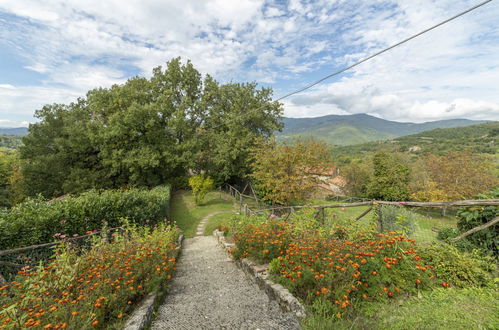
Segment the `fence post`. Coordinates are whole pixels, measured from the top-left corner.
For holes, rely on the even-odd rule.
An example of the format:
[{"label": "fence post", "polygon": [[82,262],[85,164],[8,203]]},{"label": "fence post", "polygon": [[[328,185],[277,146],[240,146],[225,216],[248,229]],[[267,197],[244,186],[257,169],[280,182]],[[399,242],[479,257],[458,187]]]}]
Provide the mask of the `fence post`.
[{"label": "fence post", "polygon": [[378,230],[380,233],[383,232],[384,228],[383,227],[383,220],[381,207],[378,204],[375,208],[375,211],[377,215],[378,219]]}]

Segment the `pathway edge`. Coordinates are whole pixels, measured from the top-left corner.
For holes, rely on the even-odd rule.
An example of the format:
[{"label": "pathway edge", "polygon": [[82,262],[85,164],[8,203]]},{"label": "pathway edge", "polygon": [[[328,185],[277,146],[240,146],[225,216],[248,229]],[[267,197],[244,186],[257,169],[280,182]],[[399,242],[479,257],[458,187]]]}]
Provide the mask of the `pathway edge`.
[{"label": "pathway edge", "polygon": [[[270,280],[267,273],[268,265],[258,265],[247,259],[236,260],[232,258],[236,265],[246,273],[252,280],[256,282],[259,287],[264,290],[271,300],[276,300],[283,311],[291,312],[299,319],[306,317],[306,310],[296,297],[291,294],[288,289],[281,285]],[[227,243],[223,232],[216,229],[213,233],[219,244],[227,252],[236,245],[232,243]]]},{"label": "pathway edge", "polygon": [[[125,330],[140,330],[148,328],[152,323],[156,309],[157,309],[166,295],[167,291],[166,280],[160,286],[159,290],[150,293],[144,298],[136,309],[132,313],[125,324],[123,328]],[[174,256],[178,259],[182,246],[184,238],[184,235],[180,235],[177,242],[177,246],[175,249]]]}]

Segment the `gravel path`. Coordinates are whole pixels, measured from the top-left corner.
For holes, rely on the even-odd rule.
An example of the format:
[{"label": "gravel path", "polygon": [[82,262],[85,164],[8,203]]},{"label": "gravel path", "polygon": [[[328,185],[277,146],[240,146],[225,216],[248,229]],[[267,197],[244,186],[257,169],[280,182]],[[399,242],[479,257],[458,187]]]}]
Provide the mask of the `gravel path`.
[{"label": "gravel path", "polygon": [[198,225],[197,229],[196,236],[200,236],[204,235],[205,227],[206,224],[209,219],[214,216],[220,214],[229,213],[233,213],[233,211],[219,211],[211,213],[210,214],[201,219],[200,223]]},{"label": "gravel path", "polygon": [[217,244],[215,238],[211,236],[200,236],[184,240],[184,245],[175,276],[171,284],[171,289],[163,304],[159,309],[158,316],[152,325],[152,329],[265,329],[299,329],[299,324],[292,313],[284,313],[275,301],[270,300],[267,295],[240,270]]}]

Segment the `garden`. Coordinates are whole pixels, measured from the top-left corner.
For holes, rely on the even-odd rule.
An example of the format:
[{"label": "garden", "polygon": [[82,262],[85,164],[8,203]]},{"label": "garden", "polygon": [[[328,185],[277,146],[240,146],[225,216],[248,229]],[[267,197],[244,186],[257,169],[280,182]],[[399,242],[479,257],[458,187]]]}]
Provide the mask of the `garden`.
[{"label": "garden", "polygon": [[[220,228],[235,242],[235,247],[231,252],[235,258],[248,258],[260,264],[269,264],[268,272],[272,280],[283,285],[306,306],[309,315],[302,322],[303,327],[311,329],[343,328],[412,328],[417,325],[426,328],[446,328],[450,325],[460,328],[496,328],[499,324],[499,310],[494,302],[499,298],[497,287],[497,252],[494,248],[498,233],[493,227],[455,243],[450,238],[469,228],[488,221],[497,215],[498,207],[468,207],[459,209],[457,227],[444,228],[444,224],[433,239],[419,239],[422,231],[415,222],[422,215],[402,207],[378,205],[371,216],[356,222],[348,211],[344,217],[327,214],[325,218],[317,217],[317,211],[306,209],[287,215],[236,217],[224,221]],[[379,232],[379,218],[381,212],[385,231]]]},{"label": "garden", "polygon": [[152,292],[163,292],[166,282],[170,279],[175,268],[180,230],[168,220],[170,211],[170,186],[161,186],[151,189],[93,190],[77,195],[49,201],[40,198],[28,200],[0,213],[1,242],[0,246],[2,259],[0,265],[1,274],[10,282],[0,283],[0,328],[11,329],[30,328],[58,329],[121,328],[135,306],[143,297]]},{"label": "garden", "polygon": [[119,328],[123,326],[123,321],[137,302],[148,293],[159,289],[175,270],[177,242],[179,231],[173,227],[161,224],[153,228],[125,225],[123,231],[112,233],[112,240],[98,234],[92,239],[90,249],[83,251],[66,239],[62,239],[54,250],[53,258],[48,262],[35,268],[23,268],[14,281],[0,287],[0,328],[11,329],[29,328],[62,329]]}]

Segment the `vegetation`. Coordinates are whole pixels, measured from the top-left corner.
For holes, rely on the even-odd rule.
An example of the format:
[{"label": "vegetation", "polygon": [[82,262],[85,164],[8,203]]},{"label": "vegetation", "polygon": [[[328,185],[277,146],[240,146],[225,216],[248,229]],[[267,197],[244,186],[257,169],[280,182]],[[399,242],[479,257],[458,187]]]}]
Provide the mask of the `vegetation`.
[{"label": "vegetation", "polygon": [[15,149],[19,148],[22,144],[22,136],[16,135],[6,135],[0,134],[0,147],[3,148],[11,149]]},{"label": "vegetation", "polygon": [[220,231],[228,232],[229,225],[231,220],[236,216],[232,213],[221,213],[223,214],[218,214],[211,217],[208,221],[205,226],[205,231],[203,235],[208,236],[212,235],[214,230],[217,229],[222,230]]},{"label": "vegetation", "polygon": [[208,193],[206,196],[206,202],[201,205],[197,205],[194,200],[194,197],[191,191],[179,191],[172,195],[172,202],[171,217],[187,238],[193,237],[195,235],[197,227],[202,218],[212,213],[219,211],[234,211],[234,205],[232,199],[223,193],[213,191]]},{"label": "vegetation", "polygon": [[[463,233],[478,226],[485,224],[499,216],[499,207],[495,206],[475,206],[471,207],[461,207],[457,214],[459,217],[458,226],[458,234]],[[496,225],[472,234],[466,237],[466,241],[479,248],[498,257],[499,255],[499,231]],[[499,199],[499,187],[487,194],[481,194],[476,197],[480,199]]]},{"label": "vegetation", "polygon": [[493,174],[493,165],[488,157],[475,154],[468,152],[457,153],[453,152],[442,156],[429,155],[424,158],[424,166],[429,178],[425,187],[415,193],[416,198],[421,193],[427,197],[421,199],[430,201],[441,200],[461,200],[471,198],[480,193],[488,191],[493,187],[499,184],[499,178]]},{"label": "vegetation", "polygon": [[263,263],[270,262],[270,272],[275,280],[284,285],[313,309],[326,309],[328,314],[339,318],[351,315],[356,306],[362,301],[374,301],[391,299],[400,294],[435,285],[431,278],[432,266],[428,266],[418,255],[414,241],[394,233],[378,234],[366,232],[348,236],[349,228],[340,226],[332,227],[331,231],[319,232],[311,227],[307,230],[282,221],[259,219],[234,222],[232,230],[237,248],[233,253],[235,257],[248,257]]},{"label": "vegetation", "polygon": [[133,189],[124,191],[119,190],[97,191],[88,191],[76,197],[69,197],[59,200],[47,201],[40,199],[32,199],[18,205],[9,210],[0,211],[0,249],[7,249],[54,241],[56,234],[62,234],[67,236],[80,235],[90,231],[102,228],[104,224],[110,227],[118,227],[122,225],[125,218],[132,223],[139,225],[152,224],[165,219],[169,217],[170,190],[167,185],[150,190]]},{"label": "vegetation", "polygon": [[8,149],[3,149],[5,150],[0,151],[0,207],[8,207],[20,201],[23,197],[22,191],[19,191],[20,187],[19,182],[20,178],[19,163],[18,156],[16,152]]},{"label": "vegetation", "polygon": [[256,187],[264,201],[270,202],[274,204],[289,205],[303,201],[309,197],[317,187],[318,180],[317,176],[332,168],[332,163],[331,156],[326,145],[320,142],[309,140],[296,140],[289,143],[278,144],[273,140],[260,141],[260,143],[251,151],[254,159],[252,164],[253,170],[251,177],[254,178]]},{"label": "vegetation", "polygon": [[458,119],[456,120],[444,120],[417,124],[415,123],[406,123],[390,121],[365,114],[356,114],[352,115],[330,115],[312,118],[284,118],[284,130],[276,135],[279,140],[284,140],[296,138],[310,138],[319,139],[331,145],[352,145],[372,141],[385,140],[410,134],[414,134],[425,131],[432,130],[436,128],[446,128],[460,126],[466,126],[480,123],[484,121],[474,121]]},{"label": "vegetation", "polygon": [[199,173],[204,172],[218,182],[240,179],[250,172],[249,153],[257,138],[270,135],[281,127],[280,121],[282,109],[281,104],[271,101],[272,91],[265,88],[257,89],[255,83],[243,84],[234,83],[220,84],[208,75],[203,80],[200,73],[188,62],[183,65],[178,57],[168,62],[165,69],[156,67],[150,79],[136,77],[128,80],[125,84],[91,90],[76,103],[47,105],[35,113],[40,121],[30,126],[28,135],[23,138],[23,146],[19,149],[26,192],[31,197],[39,193],[48,198],[68,193],[82,192],[92,188],[112,189],[126,187],[151,187],[168,182],[171,178],[185,176],[189,170]]},{"label": "vegetation", "polygon": [[470,150],[476,153],[489,154],[497,154],[499,141],[499,122],[491,122],[481,124],[463,127],[445,128],[439,128],[426,131],[416,134],[399,137],[392,140],[359,144],[346,147],[339,146],[333,147],[333,152],[335,159],[342,160],[364,156],[368,152],[375,152],[379,151],[392,152],[403,152],[415,154],[423,154],[444,155],[450,152],[461,152]]},{"label": "vegetation", "polygon": [[214,189],[214,180],[210,177],[206,177],[203,175],[196,175],[189,178],[189,185],[192,190],[195,202],[198,205],[202,204],[205,197],[208,192]]},{"label": "vegetation", "polygon": [[404,200],[408,199],[409,194],[408,187],[410,180],[410,169],[396,157],[390,154],[384,153],[377,153],[373,159],[373,175],[368,184],[367,185],[367,195],[373,199],[390,200],[388,201]]},{"label": "vegetation", "polygon": [[11,284],[0,287],[0,328],[15,329],[34,327],[49,329],[73,329],[110,328],[113,323],[120,322],[141,298],[160,287],[165,280],[170,278],[175,266],[176,259],[174,253],[179,232],[175,229],[162,224],[151,230],[134,226],[126,228],[123,234],[114,233],[112,242],[98,238],[93,240],[91,248],[82,253],[71,244],[63,241],[55,251],[53,260],[45,265],[32,269],[23,269]]},{"label": "vegetation", "polygon": [[[442,319],[436,320],[437,314],[445,320],[443,305],[454,315],[461,314],[451,322],[464,328],[480,324],[486,326],[497,324],[497,308],[493,302],[497,295],[493,285],[496,268],[491,261],[476,254],[463,254],[453,247],[442,243],[422,246],[400,234],[406,228],[400,227],[391,232],[375,233],[375,226],[345,226],[336,221],[325,223],[317,220],[314,213],[300,212],[294,214],[286,221],[256,217],[234,219],[229,222],[229,230],[237,246],[231,253],[237,258],[248,257],[260,263],[269,263],[271,278],[284,285],[305,304],[310,313],[302,325],[306,329],[329,328],[415,328],[418,321],[429,326],[433,321],[439,328],[445,328]],[[480,321],[474,319],[475,314],[467,313],[469,308],[475,308],[485,314]],[[408,215],[399,214],[398,219]],[[467,303],[456,304],[454,300]],[[480,305],[475,307],[469,301]]]}]

